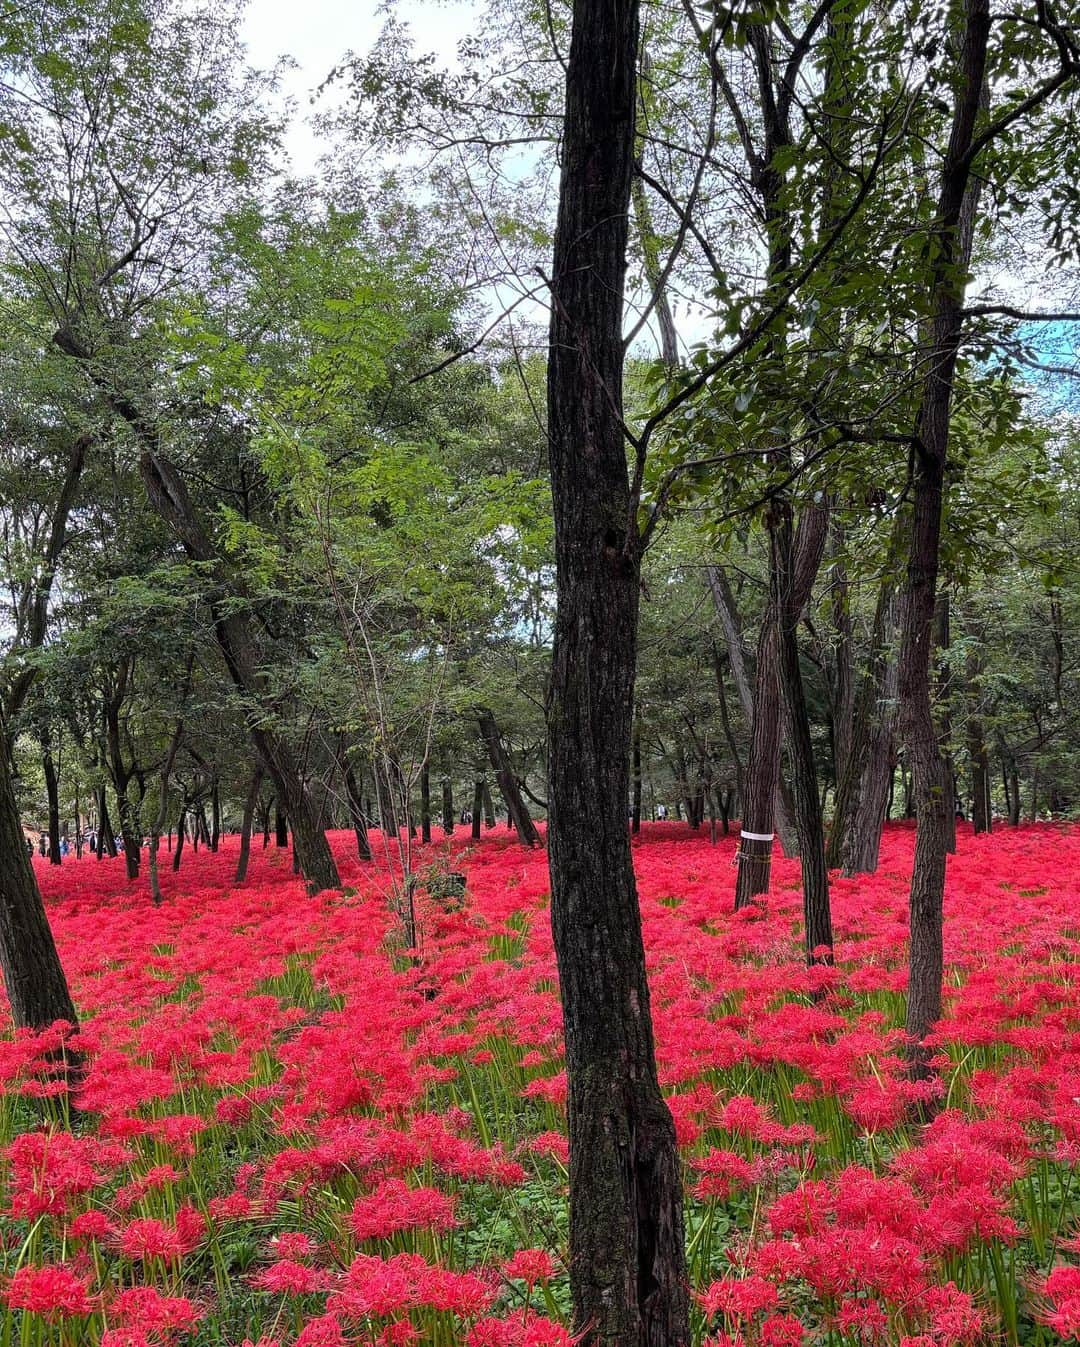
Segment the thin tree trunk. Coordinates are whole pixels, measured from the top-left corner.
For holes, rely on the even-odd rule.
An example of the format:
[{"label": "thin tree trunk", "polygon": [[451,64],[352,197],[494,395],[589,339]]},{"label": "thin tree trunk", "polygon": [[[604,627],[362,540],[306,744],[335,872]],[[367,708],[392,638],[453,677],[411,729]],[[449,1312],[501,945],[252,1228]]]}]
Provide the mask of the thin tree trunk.
[{"label": "thin tree trunk", "polygon": [[442,781],[442,823],[445,836],[449,836],[453,834],[455,826],[452,784],[447,778]]},{"label": "thin tree trunk", "polygon": [[250,857],[250,844],[255,815],[264,774],[262,765],[256,762],[252,772],[242,818],[240,847],[234,881],[238,885],[245,881]]},{"label": "thin tree trunk", "polygon": [[212,783],[211,796],[211,830],[209,843],[211,851],[215,854],[218,850],[221,832],[220,788],[216,778]]},{"label": "thin tree trunk", "polygon": [[481,835],[484,782],[478,778],[474,783],[471,829],[471,839],[479,842]]},{"label": "thin tree trunk", "polygon": [[673,1121],[657,1082],[650,1004],[627,816],[641,549],[629,483],[621,413],[623,292],[631,176],[634,158],[638,21],[636,0],[574,0],[553,270],[548,379],[549,452],[555,524],[557,611],[548,709],[551,911],[565,1030],[570,1144],[570,1281],[575,1329],[585,1347],[686,1347],[689,1331],[681,1179]]},{"label": "thin tree trunk", "polygon": [[496,821],[493,801],[490,789],[485,779],[482,786],[483,799],[484,826],[489,829],[495,827]]},{"label": "thin tree trunk", "polygon": [[430,766],[426,757],[421,765],[420,780],[421,810],[421,841],[426,844],[430,843],[432,835],[431,824]]},{"label": "thin tree trunk", "polygon": [[60,865],[62,861],[60,842],[60,815],[58,781],[47,733],[43,740],[43,767],[48,807],[48,856],[51,864]]},{"label": "thin tree trunk", "polygon": [[634,721],[632,743],[632,785],[631,830],[634,835],[640,833],[641,823],[642,791],[642,768],[640,715],[635,715]]},{"label": "thin tree trunk", "polygon": [[186,837],[186,806],[182,804],[176,827],[176,846],[172,860],[172,868],[174,872],[178,872],[180,868],[183,850]]},{"label": "thin tree trunk", "polygon": [[363,861],[371,861],[372,854],[367,825],[367,817],[363,806],[361,785],[352,762],[346,761],[344,771],[344,778],[350,817],[356,840],[358,857]]},{"label": "thin tree trunk", "polygon": [[[541,839],[522,796],[510,757],[504,745],[492,712],[487,708],[481,708],[476,712],[481,736],[483,741],[510,819],[517,832],[519,840],[524,846],[533,847],[541,845]],[[625,792],[622,807],[625,810]]]},{"label": "thin tree trunk", "polygon": [[282,849],[287,848],[289,844],[288,825],[287,817],[278,801],[275,806],[274,819],[275,845]]}]

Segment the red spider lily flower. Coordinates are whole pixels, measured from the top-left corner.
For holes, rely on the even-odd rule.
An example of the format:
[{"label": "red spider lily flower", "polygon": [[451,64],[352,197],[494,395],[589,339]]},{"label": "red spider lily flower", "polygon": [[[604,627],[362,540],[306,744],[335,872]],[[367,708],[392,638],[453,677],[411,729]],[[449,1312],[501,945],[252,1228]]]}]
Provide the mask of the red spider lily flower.
[{"label": "red spider lily flower", "polygon": [[3,1294],[9,1308],[29,1311],[45,1316],[55,1316],[63,1318],[90,1315],[97,1306],[88,1279],[61,1263],[41,1266],[23,1266],[12,1275]]}]

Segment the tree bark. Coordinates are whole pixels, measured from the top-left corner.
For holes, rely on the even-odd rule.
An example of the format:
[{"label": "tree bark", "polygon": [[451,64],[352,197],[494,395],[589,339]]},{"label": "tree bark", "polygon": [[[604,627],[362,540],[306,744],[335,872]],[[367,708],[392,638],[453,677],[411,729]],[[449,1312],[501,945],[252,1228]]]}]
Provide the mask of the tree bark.
[{"label": "tree bark", "polygon": [[267,720],[266,710],[269,698],[249,617],[235,606],[235,589],[226,575],[222,561],[198,519],[184,483],[173,464],[152,446],[154,440],[144,432],[140,469],[151,504],[176,533],[190,557],[206,566],[211,580],[209,599],[216,639],[232,681],[245,698],[248,733],[259,758],[270,777],[292,823],[294,847],[310,892],[340,887],[340,879],[327,840],[293,751]]},{"label": "tree bark", "polygon": [[430,766],[426,757],[421,765],[420,780],[421,808],[421,841],[426,844],[431,842],[431,805],[430,782]]},{"label": "tree bark", "polygon": [[[784,856],[791,857],[798,853],[797,835],[792,819],[793,812],[780,765],[780,740],[776,741],[776,777],[779,787],[774,789],[773,820],[768,826],[755,829],[745,822],[748,812],[746,778],[752,761],[754,773],[760,777],[771,770],[768,759],[761,756],[771,751],[772,739],[770,722],[773,715],[780,717],[778,683],[768,668],[759,674],[760,665],[756,666],[753,686],[747,670],[747,657],[735,598],[723,568],[715,563],[706,568],[707,581],[724,636],[729,661],[745,719],[751,730],[751,744],[746,768],[736,759],[740,780],[740,807],[746,830],[762,832],[776,830]],[[755,749],[753,740],[755,709],[761,701],[763,741]],[[772,846],[765,869],[765,888],[754,892],[767,891]],[[768,786],[759,782],[758,795],[762,795]]]},{"label": "tree bark", "polygon": [[42,763],[46,789],[48,808],[48,856],[51,864],[60,865],[62,861],[60,845],[60,814],[58,780],[48,732],[44,730],[42,739],[43,751]]},{"label": "tree bark", "polygon": [[249,863],[251,838],[259,794],[265,771],[257,761],[253,769],[243,811],[240,847],[234,881],[238,885],[245,881]]},{"label": "tree bark", "polygon": [[636,715],[634,719],[632,742],[632,793],[631,816],[631,830],[634,835],[640,833],[641,821],[642,793],[642,768],[640,716]]},{"label": "tree bark", "polygon": [[4,722],[0,717],[0,965],[15,1026],[41,1030],[61,1019],[77,1027],[78,1020],[26,848],[11,773],[8,738]]},{"label": "tree bark", "polygon": [[471,829],[471,839],[479,842],[481,835],[484,782],[478,778],[474,783]]},{"label": "tree bark", "polygon": [[[803,892],[804,928],[807,963],[832,962],[833,936],[824,843],[824,831],[810,726],[801,672],[797,632],[803,608],[796,575],[791,504],[782,497],[774,501],[770,514],[771,566],[774,605],[776,609],[779,674],[785,703]],[[818,526],[823,549],[827,512],[820,508],[823,518]]]},{"label": "tree bark", "polygon": [[350,817],[356,840],[359,860],[368,861],[372,859],[371,847],[367,827],[367,820],[362,801],[362,791],[352,763],[346,762],[344,777]]},{"label": "tree bark", "polygon": [[478,726],[498,785],[508,812],[508,816],[517,832],[519,840],[524,846],[533,847],[541,845],[541,839],[522,796],[512,762],[506,749],[493,714],[489,708],[483,707],[477,711]]},{"label": "tree bark", "polygon": [[445,836],[453,835],[455,825],[452,786],[450,780],[444,779],[442,783],[442,823]]},{"label": "tree bark", "polygon": [[928,295],[931,318],[928,356],[912,447],[912,502],[910,547],[903,601],[899,657],[899,700],[904,743],[913,774],[917,827],[910,900],[909,983],[906,1022],[910,1043],[910,1068],[914,1077],[928,1076],[930,1051],[923,1041],[940,1016],[942,984],[942,913],[947,851],[953,802],[938,742],[931,699],[931,655],[937,592],[944,481],[949,440],[952,391],[961,332],[964,280],[969,266],[977,189],[971,190],[971,149],[983,94],[990,20],[989,0],[965,0],[963,37],[958,60],[950,138],[942,168],[936,214],[935,250]]},{"label": "tree bark", "polygon": [[570,1142],[570,1278],[575,1329],[587,1347],[684,1347],[690,1340],[681,1179],[672,1118],[658,1086],[645,962],[627,819],[641,548],[628,477],[622,418],[622,319],[630,188],[634,154],[638,20],[636,0],[574,0],[553,269],[548,379],[549,450],[555,523],[557,611],[548,710],[548,744],[553,932],[565,1026]]},{"label": "tree bark", "polygon": [[177,842],[172,861],[172,868],[174,872],[178,872],[180,868],[183,849],[186,838],[186,819],[187,815],[186,806],[182,804],[176,827]]}]

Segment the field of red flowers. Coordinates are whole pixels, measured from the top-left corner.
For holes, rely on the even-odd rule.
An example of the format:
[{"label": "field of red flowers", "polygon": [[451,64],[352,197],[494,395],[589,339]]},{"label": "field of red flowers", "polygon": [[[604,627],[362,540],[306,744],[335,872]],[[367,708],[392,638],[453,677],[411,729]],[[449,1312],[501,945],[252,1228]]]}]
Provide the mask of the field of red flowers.
[{"label": "field of red flowers", "polygon": [[[122,861],[36,865],[83,1022],[86,1074],[72,1114],[52,1075],[56,1034],[0,1040],[0,1347],[341,1347],[345,1344],[516,1347],[567,1344],[565,1091],[544,854],[526,853],[499,829],[474,848],[457,840],[422,851],[420,863],[467,872],[465,900],[421,900],[422,960],[409,960],[395,944],[388,868],[351,861],[347,836],[335,838],[346,890],[309,899],[284,853],[256,850],[246,884],[232,886],[236,839],[166,875],[163,907],[124,880]],[[647,825],[636,847],[661,1070],[683,1147],[696,1339],[720,1347],[946,1347],[950,1344],[1053,1344],[1080,1336],[1080,830],[1041,825],[974,839],[966,830],[950,863],[946,915],[947,1015],[936,1038],[942,1108],[930,1126],[911,1124],[902,1032],[911,830],[889,827],[877,876],[835,883],[836,968],[803,967],[797,863],[778,861],[769,904],[733,915],[733,840],[714,847],[677,824]]]}]

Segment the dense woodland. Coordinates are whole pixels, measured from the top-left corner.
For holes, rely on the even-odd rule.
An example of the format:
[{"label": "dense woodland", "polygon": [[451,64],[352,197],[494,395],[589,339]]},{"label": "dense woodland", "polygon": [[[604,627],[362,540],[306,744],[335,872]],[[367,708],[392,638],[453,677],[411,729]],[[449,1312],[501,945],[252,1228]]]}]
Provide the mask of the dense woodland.
[{"label": "dense woodland", "polygon": [[418,55],[393,14],[370,51],[356,32],[315,102],[320,164],[289,165],[281,72],[249,68],[232,1],[25,0],[0,17],[0,960],[17,1024],[76,1021],[23,838],[92,865],[121,844],[129,883],[160,905],[162,871],[240,831],[239,880],[253,849],[287,846],[311,893],[341,886],[326,830],[351,828],[360,860],[392,857],[403,878],[392,895],[406,948],[416,946],[417,850],[432,834],[511,822],[523,847],[548,847],[570,1087],[571,1247],[590,1252],[571,1274],[576,1319],[604,1343],[683,1344],[689,1333],[673,1129],[657,1083],[629,839],[644,819],[681,819],[712,841],[739,830],[737,906],[768,894],[774,848],[801,861],[807,961],[831,960],[830,875],[874,872],[885,819],[916,819],[907,1028],[915,1080],[933,1075],[923,1037],[941,1014],[941,890],[957,817],[983,832],[1080,815],[1080,421],[1075,380],[1080,298],[1080,25],[1068,3],[800,3],[711,5],[592,0],[535,7],[493,0],[454,59]]}]

